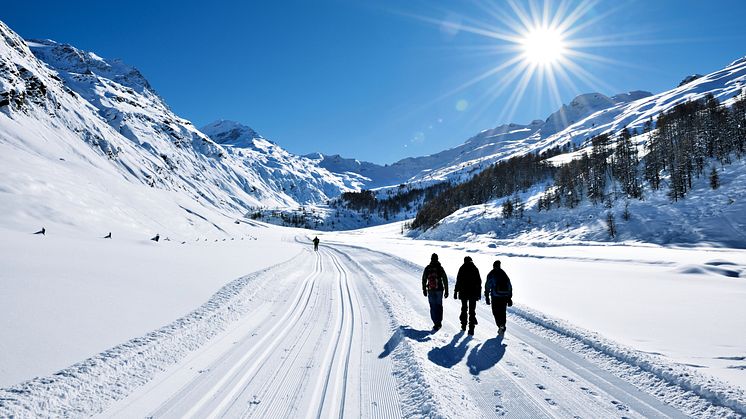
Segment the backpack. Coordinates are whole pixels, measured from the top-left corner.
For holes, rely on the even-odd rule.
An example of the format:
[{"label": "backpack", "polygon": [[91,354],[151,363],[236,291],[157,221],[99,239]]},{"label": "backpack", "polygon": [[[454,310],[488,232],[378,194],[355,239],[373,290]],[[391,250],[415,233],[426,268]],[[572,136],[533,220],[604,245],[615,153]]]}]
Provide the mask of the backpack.
[{"label": "backpack", "polygon": [[427,278],[427,286],[429,290],[436,290],[438,287],[438,275],[437,268],[431,268],[428,273]]}]

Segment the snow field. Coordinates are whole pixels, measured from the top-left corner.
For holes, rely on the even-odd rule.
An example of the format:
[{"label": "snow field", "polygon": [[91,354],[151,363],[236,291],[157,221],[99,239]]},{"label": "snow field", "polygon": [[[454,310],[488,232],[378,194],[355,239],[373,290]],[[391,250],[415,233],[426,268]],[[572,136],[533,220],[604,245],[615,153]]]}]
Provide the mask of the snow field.
[{"label": "snow field", "polygon": [[[34,379],[0,390],[0,415],[35,416],[41,415],[74,416],[97,414],[101,417],[236,417],[360,416],[365,417],[563,417],[579,415],[590,417],[679,417],[683,415],[737,417],[744,405],[741,391],[694,375],[684,376],[689,370],[646,355],[521,306],[511,313],[506,336],[498,337],[489,308],[481,303],[477,311],[479,322],[474,338],[459,332],[457,301],[445,300],[444,329],[432,334],[427,299],[421,295],[421,266],[405,260],[415,252],[429,260],[430,243],[395,239],[380,228],[348,234],[323,234],[320,251],[312,252],[308,237],[292,237],[300,230],[255,227],[259,240],[253,242],[266,248],[282,244],[286,258],[290,249],[299,249],[292,259],[230,282],[201,307],[165,327],[108,350],[47,377]],[[440,249],[441,259],[449,272],[465,249]],[[598,252],[591,264],[598,268],[599,260],[611,260],[613,253]],[[349,244],[360,238],[366,246],[381,247],[386,253]],[[517,295],[524,286],[510,269]],[[561,248],[559,257],[570,257],[573,249]],[[470,253],[480,267],[484,255]],[[553,249],[543,248],[545,260]],[[253,257],[266,263],[259,251]],[[333,244],[343,238],[346,245]]]},{"label": "snow field", "polygon": [[300,251],[300,246],[282,241],[285,229],[250,227],[243,224],[233,232],[236,236],[225,241],[192,241],[182,245],[175,240],[156,243],[145,238],[130,239],[114,231],[114,239],[104,239],[85,232],[70,237],[55,226],[47,225],[48,236],[34,235],[0,228],[0,312],[0,387],[9,386],[34,377],[48,376],[75,363],[170,323],[207,301],[211,295],[236,278],[284,261]]}]

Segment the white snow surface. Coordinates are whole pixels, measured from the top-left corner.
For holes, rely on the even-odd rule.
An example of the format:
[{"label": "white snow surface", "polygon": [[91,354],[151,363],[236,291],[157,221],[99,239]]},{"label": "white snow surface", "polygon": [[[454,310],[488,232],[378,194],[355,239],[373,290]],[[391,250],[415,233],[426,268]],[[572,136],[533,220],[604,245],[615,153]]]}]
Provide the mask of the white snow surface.
[{"label": "white snow surface", "polygon": [[[718,258],[720,265],[746,266],[743,251],[674,249],[636,246],[490,247],[484,245],[418,241],[402,237],[394,225],[346,233],[323,233],[320,252],[312,252],[309,240],[317,233],[256,224],[230,232],[251,236],[257,240],[180,243],[12,234],[13,241],[0,254],[14,274],[0,277],[1,285],[31,304],[3,301],[0,312],[3,336],[12,336],[3,349],[25,368],[17,373],[30,379],[0,388],[0,416],[201,417],[240,416],[482,417],[505,416],[676,417],[739,417],[746,409],[741,364],[746,342],[742,340],[743,317],[738,314],[745,291],[743,281],[731,278],[714,279],[698,273],[680,274],[680,267]],[[426,299],[421,292],[420,271],[433,251],[438,252],[452,281],[463,254],[471,255],[484,274],[494,257],[500,257],[514,284],[516,306],[510,311],[507,335],[497,338],[489,307],[479,302],[477,331],[473,338],[458,330],[458,302],[445,300],[444,329],[432,334]],[[50,263],[29,263],[20,255],[44,252]],[[52,348],[79,360],[55,359],[37,346]],[[82,252],[92,255],[85,269],[70,255]],[[111,261],[125,253],[133,255],[139,264]],[[36,363],[47,366],[54,374],[41,372]],[[108,277],[102,275],[109,267],[119,272]],[[702,326],[717,319],[718,328]]]}]

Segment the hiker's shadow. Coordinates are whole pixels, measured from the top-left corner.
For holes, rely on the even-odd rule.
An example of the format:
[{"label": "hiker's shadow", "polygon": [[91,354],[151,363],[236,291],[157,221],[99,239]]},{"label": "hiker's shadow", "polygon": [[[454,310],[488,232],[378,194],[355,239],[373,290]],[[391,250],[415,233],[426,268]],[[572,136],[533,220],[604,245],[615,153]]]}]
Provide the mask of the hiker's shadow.
[{"label": "hiker's shadow", "polygon": [[468,343],[472,340],[471,336],[467,336],[465,339],[461,340],[465,332],[461,331],[455,335],[454,335],[450,343],[444,346],[431,349],[428,354],[428,359],[432,362],[446,368],[450,368],[459,363],[464,357],[468,349]]},{"label": "hiker's shadow", "polygon": [[396,329],[388,341],[384,345],[383,351],[378,356],[379,359],[385,358],[391,354],[404,337],[420,342],[428,342],[433,331],[429,330],[420,330],[414,329],[408,326],[401,326]]},{"label": "hiker's shadow", "polygon": [[477,375],[481,372],[491,368],[497,364],[503,357],[505,353],[507,345],[503,341],[503,335],[487,340],[482,345],[472,348],[467,359],[467,365],[471,374]]}]

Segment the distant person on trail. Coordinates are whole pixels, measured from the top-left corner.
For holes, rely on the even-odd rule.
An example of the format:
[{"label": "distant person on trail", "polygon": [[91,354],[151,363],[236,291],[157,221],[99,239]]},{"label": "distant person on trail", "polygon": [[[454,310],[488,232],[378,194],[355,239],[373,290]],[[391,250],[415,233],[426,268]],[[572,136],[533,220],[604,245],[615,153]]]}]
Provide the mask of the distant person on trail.
[{"label": "distant person on trail", "polygon": [[152,238],[150,239],[153,241],[157,242],[161,239],[160,238],[159,234],[157,234]]},{"label": "distant person on trail", "polygon": [[314,251],[318,251],[319,242],[320,242],[319,238],[317,237],[316,237],[312,240],[314,247]]},{"label": "distant person on trail", "polygon": [[492,305],[492,310],[498,330],[498,334],[504,334],[506,330],[506,306],[512,306],[512,285],[510,280],[506,273],[501,268],[501,262],[497,259],[493,264],[493,269],[488,273],[485,284],[485,297],[487,305]]},{"label": "distant person on trail", "polygon": [[481,299],[481,277],[477,268],[470,257],[466,256],[463,264],[458,271],[456,284],[454,290],[454,299],[461,299],[462,304],[460,318],[462,331],[466,330],[467,322],[469,327],[468,334],[473,335],[476,324],[478,324],[475,312],[477,301]]},{"label": "distant person on trail", "polygon": [[45,235],[46,229],[45,231],[45,227],[42,227],[42,229],[34,233],[35,234],[39,235],[37,234]]},{"label": "distant person on trail", "polygon": [[103,238],[110,239],[112,238],[112,233],[110,232]]},{"label": "distant person on trail", "polygon": [[422,285],[423,295],[427,297],[430,307],[430,313],[433,324],[433,330],[437,331],[442,327],[443,309],[442,301],[444,297],[448,299],[448,277],[438,260],[438,254],[432,253],[430,264],[425,267],[422,277]]}]

